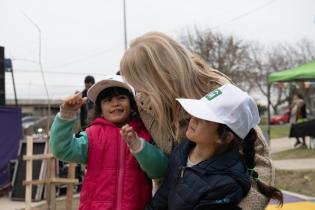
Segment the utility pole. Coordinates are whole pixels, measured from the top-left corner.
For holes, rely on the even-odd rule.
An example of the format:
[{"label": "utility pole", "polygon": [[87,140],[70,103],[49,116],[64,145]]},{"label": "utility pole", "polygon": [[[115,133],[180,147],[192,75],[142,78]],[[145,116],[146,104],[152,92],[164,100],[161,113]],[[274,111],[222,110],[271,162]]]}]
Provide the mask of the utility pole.
[{"label": "utility pole", "polygon": [[11,72],[12,79],[14,92],[15,101],[15,105],[18,106],[18,104],[16,90],[14,75],[12,62],[11,59],[7,59],[5,58],[4,60],[4,64],[5,72]]},{"label": "utility pole", "polygon": [[6,102],[5,101],[5,76],[4,59],[4,47],[0,46],[0,106],[5,106]]},{"label": "utility pole", "polygon": [[124,46],[126,52],[127,49],[127,28],[126,13],[126,4],[125,0],[123,0],[123,12],[124,28]]}]

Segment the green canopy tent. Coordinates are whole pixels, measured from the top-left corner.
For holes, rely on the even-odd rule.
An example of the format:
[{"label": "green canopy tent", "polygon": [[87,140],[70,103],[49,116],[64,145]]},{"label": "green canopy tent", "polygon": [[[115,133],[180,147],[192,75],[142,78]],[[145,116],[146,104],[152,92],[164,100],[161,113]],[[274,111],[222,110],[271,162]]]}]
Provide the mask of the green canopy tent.
[{"label": "green canopy tent", "polygon": [[311,62],[300,66],[298,67],[283,71],[271,73],[268,77],[268,83],[271,84],[275,82],[281,82],[298,81],[302,81],[315,80],[315,60]]},{"label": "green canopy tent", "polygon": [[307,81],[315,81],[315,60],[309,63],[305,64],[304,64],[295,68],[290,69],[278,72],[276,72],[269,74],[267,78],[268,84],[268,131],[267,129],[268,140],[269,142],[270,136],[270,89],[272,84],[276,82],[280,82]]}]

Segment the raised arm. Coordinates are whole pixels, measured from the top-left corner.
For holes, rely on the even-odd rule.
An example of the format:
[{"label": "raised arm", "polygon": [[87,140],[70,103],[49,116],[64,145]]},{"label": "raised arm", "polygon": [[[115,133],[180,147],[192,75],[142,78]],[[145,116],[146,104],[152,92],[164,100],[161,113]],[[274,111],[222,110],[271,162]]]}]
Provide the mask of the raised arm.
[{"label": "raised arm", "polygon": [[61,107],[60,111],[55,118],[51,128],[50,139],[50,144],[52,152],[54,156],[61,160],[77,163],[87,163],[88,141],[86,132],[82,132],[78,135],[74,137],[74,129],[76,121],[77,114],[79,109],[85,100],[78,94],[69,97],[65,99]]}]

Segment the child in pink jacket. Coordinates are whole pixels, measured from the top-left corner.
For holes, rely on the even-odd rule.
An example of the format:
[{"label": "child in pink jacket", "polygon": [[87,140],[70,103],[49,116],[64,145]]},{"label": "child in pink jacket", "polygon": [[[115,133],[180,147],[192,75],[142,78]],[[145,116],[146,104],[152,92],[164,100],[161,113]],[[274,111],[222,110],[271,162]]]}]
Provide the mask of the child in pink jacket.
[{"label": "child in pink jacket", "polygon": [[151,181],[143,171],[135,158],[131,153],[132,151],[125,142],[120,133],[121,126],[128,124],[133,127],[139,137],[143,141],[152,142],[151,137],[140,120],[134,98],[134,92],[133,88],[123,81],[123,77],[115,75],[97,83],[88,90],[87,97],[95,103],[95,120],[87,127],[86,131],[80,132],[79,135],[73,136],[73,130],[75,125],[77,113],[80,108],[84,103],[85,99],[78,94],[65,99],[52,125],[50,143],[54,156],[61,160],[78,163],[87,164],[87,171],[85,175],[80,196],[80,210],[119,210],[123,209],[128,210],[139,210],[144,209],[145,204],[151,199],[152,186]]}]

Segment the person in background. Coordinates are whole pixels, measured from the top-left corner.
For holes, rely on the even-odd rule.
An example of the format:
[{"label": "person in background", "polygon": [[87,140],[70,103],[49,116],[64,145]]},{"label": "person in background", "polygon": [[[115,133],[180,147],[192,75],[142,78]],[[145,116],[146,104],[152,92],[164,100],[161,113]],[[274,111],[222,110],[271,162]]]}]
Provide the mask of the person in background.
[{"label": "person in background", "polygon": [[117,75],[113,75],[104,80],[99,81],[88,90],[87,96],[95,105],[95,118],[89,126],[78,134],[74,135],[73,129],[76,121],[76,114],[84,103],[86,99],[79,94],[70,96],[64,100],[60,108],[60,112],[56,116],[51,128],[50,144],[53,155],[60,160],[76,163],[86,164],[86,173],[83,180],[82,189],[80,195],[80,210],[142,210],[152,197],[152,182],[141,169],[137,161],[131,153],[136,151],[131,150],[132,144],[129,148],[120,134],[120,128],[124,125],[129,124],[134,129],[141,140],[150,143],[152,142],[152,138],[141,121],[139,115],[134,97],[134,89],[125,82],[121,76]]},{"label": "person in background", "polygon": [[[290,114],[290,121],[291,125],[297,123],[301,122],[305,120],[307,116],[306,115],[306,106],[304,101],[301,95],[297,93],[294,93],[292,97],[291,109]],[[296,137],[296,141],[294,145],[294,147],[296,147],[302,143],[301,147],[302,146],[306,146],[305,140],[305,136],[302,137],[302,141],[298,138],[300,137]]]},{"label": "person in background", "polygon": [[[227,76],[217,70],[211,68],[203,59],[189,51],[177,42],[165,34],[158,32],[150,32],[136,38],[125,52],[120,62],[120,70],[121,74],[135,89],[137,93],[136,100],[141,118],[152,136],[155,144],[157,148],[163,151],[166,156],[172,152],[176,145],[180,143],[186,136],[186,132],[189,122],[190,117],[176,101],[176,98],[190,98],[199,99],[211,91],[231,81]],[[255,146],[255,159],[256,165],[255,170],[259,175],[260,181],[270,186],[274,184],[274,170],[271,163],[269,149],[260,127],[256,125],[255,129],[258,136]],[[270,199],[262,194],[255,183],[253,183],[248,194],[240,203],[240,207],[245,210],[258,210],[265,209]],[[147,157],[141,161],[150,163],[152,166],[156,166],[156,172],[160,173],[151,174],[150,178],[157,178],[165,175],[167,170],[163,167],[157,170],[157,167],[160,162],[162,157],[158,157],[156,153],[151,152],[153,158]],[[145,171],[149,174],[149,168],[145,168],[145,165],[140,164]],[[138,155],[146,151],[146,142],[143,151],[138,153]]]},{"label": "person in background", "polygon": [[[85,130],[85,129],[89,124],[91,121],[93,117],[93,109],[94,107],[93,102],[88,99],[87,99],[86,103],[80,108],[80,130]],[[90,87],[95,84],[95,80],[93,76],[87,75],[84,80],[85,88],[82,92],[82,97],[87,97],[87,93]]]}]

